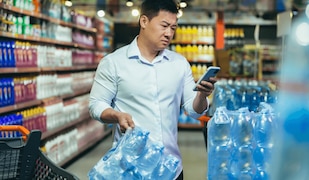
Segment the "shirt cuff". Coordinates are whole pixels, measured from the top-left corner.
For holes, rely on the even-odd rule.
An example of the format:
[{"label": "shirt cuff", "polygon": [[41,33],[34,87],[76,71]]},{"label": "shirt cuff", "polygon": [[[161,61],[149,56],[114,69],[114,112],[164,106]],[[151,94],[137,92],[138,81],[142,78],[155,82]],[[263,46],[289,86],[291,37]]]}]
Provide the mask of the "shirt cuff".
[{"label": "shirt cuff", "polygon": [[193,108],[193,102],[192,104],[187,111],[188,115],[193,118],[197,119],[203,115],[206,114],[206,113],[209,109],[209,102],[208,97],[206,98],[207,104],[207,108],[201,113],[197,113]]},{"label": "shirt cuff", "polygon": [[97,101],[95,104],[90,104],[90,115],[93,119],[97,120],[102,121],[101,119],[101,115],[104,110],[108,108],[110,108],[112,107],[106,104],[107,103]]}]

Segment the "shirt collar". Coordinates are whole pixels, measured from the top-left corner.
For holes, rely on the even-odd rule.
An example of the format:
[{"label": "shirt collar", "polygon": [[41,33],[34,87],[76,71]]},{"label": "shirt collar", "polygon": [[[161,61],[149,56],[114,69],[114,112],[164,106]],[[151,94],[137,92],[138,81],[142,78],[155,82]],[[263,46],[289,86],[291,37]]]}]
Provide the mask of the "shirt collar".
[{"label": "shirt collar", "polygon": [[[137,59],[141,60],[143,59],[140,53],[139,49],[137,45],[137,37],[138,37],[137,35],[131,43],[130,43],[127,51],[127,55],[128,59]],[[158,56],[157,56],[153,62],[157,62],[159,60],[170,60],[172,59],[168,56],[168,52],[165,48],[164,50],[160,52]]]}]

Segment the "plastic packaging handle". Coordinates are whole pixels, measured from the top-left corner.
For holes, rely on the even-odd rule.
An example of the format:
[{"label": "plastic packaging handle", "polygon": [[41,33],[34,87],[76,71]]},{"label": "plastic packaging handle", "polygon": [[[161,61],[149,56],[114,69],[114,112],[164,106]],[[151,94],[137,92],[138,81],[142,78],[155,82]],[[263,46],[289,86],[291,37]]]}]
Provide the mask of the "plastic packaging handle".
[{"label": "plastic packaging handle", "polygon": [[4,126],[0,126],[0,131],[18,131],[22,133],[22,138],[24,141],[28,139],[27,138],[30,133],[30,131],[24,127],[19,125],[6,125]]}]

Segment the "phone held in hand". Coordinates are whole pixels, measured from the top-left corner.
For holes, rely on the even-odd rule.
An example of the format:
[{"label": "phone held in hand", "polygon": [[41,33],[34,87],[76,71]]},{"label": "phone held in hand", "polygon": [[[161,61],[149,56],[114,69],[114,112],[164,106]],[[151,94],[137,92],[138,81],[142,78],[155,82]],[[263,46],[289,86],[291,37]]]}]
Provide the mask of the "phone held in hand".
[{"label": "phone held in hand", "polygon": [[202,80],[203,81],[208,81],[210,77],[215,77],[220,70],[220,67],[215,66],[211,66],[207,68],[207,70],[200,78],[196,83],[196,84],[193,90],[196,91],[197,91],[197,84],[200,84]]}]

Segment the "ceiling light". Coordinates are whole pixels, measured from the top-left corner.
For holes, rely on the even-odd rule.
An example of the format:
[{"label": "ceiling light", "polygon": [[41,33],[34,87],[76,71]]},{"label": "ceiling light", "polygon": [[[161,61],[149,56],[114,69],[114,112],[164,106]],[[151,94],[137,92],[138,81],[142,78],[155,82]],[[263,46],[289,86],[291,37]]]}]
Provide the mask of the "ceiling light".
[{"label": "ceiling light", "polygon": [[71,7],[73,5],[71,0],[66,0],[65,2],[65,6]]},{"label": "ceiling light", "polygon": [[133,14],[131,15],[135,17],[139,15],[139,10],[137,9],[133,9],[131,13]]},{"label": "ceiling light", "polygon": [[104,17],[105,15],[105,11],[104,10],[101,10],[97,11],[98,18],[99,17]]},{"label": "ceiling light", "polygon": [[127,0],[126,5],[126,6],[131,7],[133,6],[133,2],[131,0]]},{"label": "ceiling light", "polygon": [[183,16],[183,10],[181,8],[178,12],[177,17],[179,18]]},{"label": "ceiling light", "polygon": [[187,3],[183,0],[182,0],[179,5],[181,7],[179,8],[183,8],[187,7]]}]

